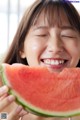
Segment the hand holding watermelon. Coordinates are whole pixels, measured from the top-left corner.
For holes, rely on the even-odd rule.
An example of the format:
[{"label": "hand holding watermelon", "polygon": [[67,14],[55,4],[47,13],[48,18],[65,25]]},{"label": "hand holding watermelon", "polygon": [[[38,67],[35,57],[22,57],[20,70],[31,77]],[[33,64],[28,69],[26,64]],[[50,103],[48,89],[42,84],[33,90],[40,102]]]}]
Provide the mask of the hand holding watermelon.
[{"label": "hand holding watermelon", "polygon": [[[2,86],[4,87],[0,87],[0,114],[6,107],[11,106],[9,105],[15,101],[15,97],[12,95],[8,95],[9,88],[6,86]],[[24,116],[27,112],[24,111],[22,107],[23,106],[18,105],[20,106],[16,106],[18,107],[14,109],[8,114],[7,118],[8,116],[8,120],[15,120],[13,119],[18,120],[19,120],[20,117]]]}]

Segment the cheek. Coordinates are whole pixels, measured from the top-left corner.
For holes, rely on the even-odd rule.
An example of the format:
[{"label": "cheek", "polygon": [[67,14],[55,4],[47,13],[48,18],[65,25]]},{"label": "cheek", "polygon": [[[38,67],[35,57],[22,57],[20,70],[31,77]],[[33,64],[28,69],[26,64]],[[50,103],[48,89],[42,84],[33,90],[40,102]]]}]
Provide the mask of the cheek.
[{"label": "cheek", "polygon": [[76,56],[79,55],[80,51],[80,41],[79,43],[76,39],[75,41],[69,41],[68,45],[67,43],[67,48],[70,54],[71,52],[71,54]]},{"label": "cheek", "polygon": [[31,47],[32,51],[36,51],[37,52],[40,48],[41,47],[37,44],[35,43],[31,45]]},{"label": "cheek", "polygon": [[35,65],[39,64],[40,56],[41,55],[43,50],[43,46],[42,43],[30,40],[26,42],[25,43],[25,48],[24,46],[25,49],[26,57],[29,64],[29,65],[33,65],[34,62],[34,66]]},{"label": "cheek", "polygon": [[35,54],[39,52],[41,49],[41,45],[35,42],[31,42],[33,43],[28,43],[27,46],[28,52],[33,53],[31,54],[35,53]]}]

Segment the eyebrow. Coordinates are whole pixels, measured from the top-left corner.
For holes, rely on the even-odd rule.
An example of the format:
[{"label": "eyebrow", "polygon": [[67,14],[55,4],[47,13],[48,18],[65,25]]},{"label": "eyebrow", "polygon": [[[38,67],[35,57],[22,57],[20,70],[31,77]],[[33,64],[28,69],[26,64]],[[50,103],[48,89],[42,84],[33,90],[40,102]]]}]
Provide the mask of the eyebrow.
[{"label": "eyebrow", "polygon": [[47,26],[39,26],[34,28],[33,29],[33,30],[44,29],[50,28]]},{"label": "eyebrow", "polygon": [[62,30],[67,29],[65,30],[69,29],[75,31],[74,27],[70,26],[61,26],[61,27]]}]

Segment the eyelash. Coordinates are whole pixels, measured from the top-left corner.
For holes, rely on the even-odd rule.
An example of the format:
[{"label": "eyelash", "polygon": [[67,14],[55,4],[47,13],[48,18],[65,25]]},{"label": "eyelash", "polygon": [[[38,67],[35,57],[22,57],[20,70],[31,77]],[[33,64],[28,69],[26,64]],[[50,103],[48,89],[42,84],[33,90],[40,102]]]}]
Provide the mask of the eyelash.
[{"label": "eyelash", "polygon": [[35,35],[41,37],[46,37],[48,35],[46,34],[42,34],[40,35]]},{"label": "eyelash", "polygon": [[76,38],[73,36],[62,35],[62,37],[69,38]]}]

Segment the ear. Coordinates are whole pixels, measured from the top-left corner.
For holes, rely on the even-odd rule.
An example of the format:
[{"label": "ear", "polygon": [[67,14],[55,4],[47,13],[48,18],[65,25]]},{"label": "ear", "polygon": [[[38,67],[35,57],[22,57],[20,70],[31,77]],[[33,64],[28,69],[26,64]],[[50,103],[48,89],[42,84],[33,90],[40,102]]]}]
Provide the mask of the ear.
[{"label": "ear", "polygon": [[20,50],[19,53],[21,58],[26,58],[25,53],[25,52]]}]

